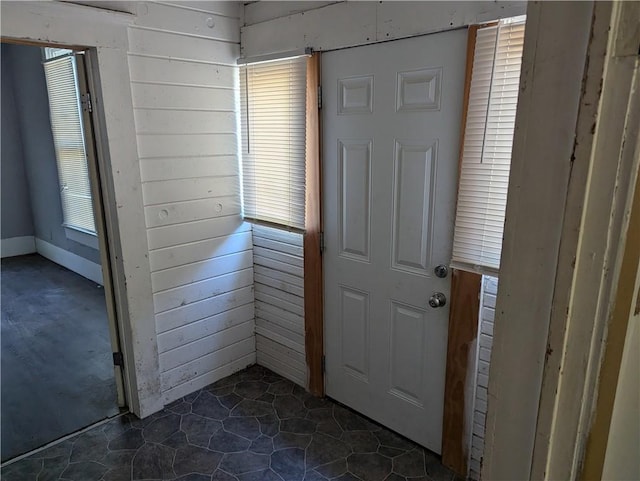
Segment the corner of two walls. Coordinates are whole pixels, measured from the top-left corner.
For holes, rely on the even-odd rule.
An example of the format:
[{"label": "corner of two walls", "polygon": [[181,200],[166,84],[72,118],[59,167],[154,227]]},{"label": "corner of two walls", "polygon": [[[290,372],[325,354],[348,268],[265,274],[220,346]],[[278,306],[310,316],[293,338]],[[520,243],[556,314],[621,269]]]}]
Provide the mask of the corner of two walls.
[{"label": "corner of two walls", "polygon": [[205,2],[185,4],[141,3],[137,5],[136,21],[129,28],[129,64],[147,234],[163,399],[166,404],[257,362],[304,385],[306,380],[302,312],[302,236],[250,225],[242,220],[241,213],[237,103],[239,91],[237,61],[239,55],[241,4],[230,2]]},{"label": "corner of two walls", "polygon": [[182,4],[167,4],[139,2],[135,22],[128,27],[129,47],[128,57],[145,215],[163,402],[168,403],[255,363],[254,278],[251,225],[242,221],[241,211],[237,116],[239,37],[240,4],[232,2],[194,2]]}]

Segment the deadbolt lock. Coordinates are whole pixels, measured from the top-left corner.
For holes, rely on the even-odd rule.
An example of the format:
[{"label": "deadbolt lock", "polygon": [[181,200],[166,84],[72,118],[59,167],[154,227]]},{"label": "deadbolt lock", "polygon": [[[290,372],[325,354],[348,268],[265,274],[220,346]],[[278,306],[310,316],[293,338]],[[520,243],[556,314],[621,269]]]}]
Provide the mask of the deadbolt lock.
[{"label": "deadbolt lock", "polygon": [[442,264],[435,267],[434,270],[435,275],[439,278],[443,278],[447,277],[448,273],[448,268],[446,265]]}]

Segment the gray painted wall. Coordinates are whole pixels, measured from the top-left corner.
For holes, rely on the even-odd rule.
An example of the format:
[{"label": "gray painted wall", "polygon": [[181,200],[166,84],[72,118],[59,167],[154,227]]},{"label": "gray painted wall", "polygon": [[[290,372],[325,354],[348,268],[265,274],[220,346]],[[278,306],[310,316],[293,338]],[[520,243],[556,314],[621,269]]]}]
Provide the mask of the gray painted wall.
[{"label": "gray painted wall", "polygon": [[31,46],[2,44],[3,71],[6,66],[12,78],[17,115],[17,122],[20,132],[24,162],[30,194],[35,233],[36,237],[98,264],[100,263],[99,251],[71,240],[67,239],[63,224],[63,215],[59,189],[58,175],[49,113],[48,96],[40,48]]},{"label": "gray painted wall", "polygon": [[1,135],[0,208],[0,235],[2,239],[34,235],[34,229],[29,192],[23,161],[22,143],[17,118],[17,113],[14,96],[12,77],[9,73],[9,67],[5,53],[6,44],[2,44],[1,59]]}]

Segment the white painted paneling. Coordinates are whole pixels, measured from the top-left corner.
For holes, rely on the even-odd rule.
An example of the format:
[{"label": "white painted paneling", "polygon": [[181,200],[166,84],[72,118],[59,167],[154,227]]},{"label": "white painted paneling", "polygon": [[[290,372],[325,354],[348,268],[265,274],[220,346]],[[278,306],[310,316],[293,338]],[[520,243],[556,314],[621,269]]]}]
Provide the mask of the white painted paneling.
[{"label": "white painted paneling", "polygon": [[214,334],[221,331],[251,320],[254,318],[254,306],[250,303],[243,306],[229,310],[193,323],[188,325],[179,327],[163,333],[158,336],[158,348],[160,353],[165,353],[171,350]]},{"label": "white painted paneling", "polygon": [[225,132],[224,133],[206,134],[157,135],[149,134],[138,134],[138,147],[140,158],[168,158],[181,157],[179,158],[192,157],[230,155],[237,155],[237,145],[238,147],[237,134]]},{"label": "white painted paneling", "polygon": [[229,88],[233,85],[235,68],[231,66],[227,66],[197,62],[189,60],[181,60],[151,57],[130,54],[129,60],[131,80],[135,82],[143,82],[214,87]]},{"label": "white painted paneling", "polygon": [[250,224],[246,223],[237,215],[233,215],[201,220],[175,225],[163,226],[148,230],[149,244],[150,250],[208,239],[213,231],[221,235],[245,232],[250,230]]},{"label": "white painted paneling", "polygon": [[299,13],[304,12],[338,2],[334,1],[259,1],[246,4],[244,11],[244,25],[251,25],[262,22]]},{"label": "white painted paneling", "polygon": [[238,54],[240,47],[236,44],[221,42],[216,42],[216,48],[211,48],[211,39],[182,36],[174,33],[153,31],[145,29],[132,29],[129,34],[130,48],[136,52],[135,56],[146,56],[161,57],[169,59],[190,59],[194,61],[205,62],[224,65],[233,65]]},{"label": "white painted paneling", "polygon": [[240,218],[240,199],[236,101],[238,90],[236,60],[239,54],[239,32],[240,4],[220,2],[141,2],[136,5],[136,21],[129,29],[129,65],[141,177],[158,345],[161,385],[165,404],[175,399],[255,362],[253,264],[250,226]]},{"label": "white painted paneling", "polygon": [[189,201],[152,205],[144,208],[145,214],[146,224],[148,228],[163,226],[194,221],[237,214],[240,214],[240,200],[239,195],[215,198],[200,199]]},{"label": "white painted paneling", "polygon": [[[321,6],[313,5],[301,12],[291,14],[281,7],[270,7],[270,2],[258,2],[261,6],[248,6],[245,16],[246,25],[241,30],[242,55],[249,57],[289,51],[311,47],[315,50],[324,51],[373,43],[460,28],[471,24],[524,14],[526,10],[526,1],[504,1],[418,2],[394,1],[390,2],[341,2]],[[273,11],[272,15],[257,10]]]},{"label": "white painted paneling", "polygon": [[469,479],[480,480],[480,468],[484,452],[484,443],[487,408],[487,392],[491,350],[493,342],[493,324],[495,313],[495,302],[498,286],[498,278],[490,276],[483,276],[480,300],[480,314],[478,334],[479,354],[477,363],[476,384],[473,411],[473,427],[471,443],[469,470]]},{"label": "white painted paneling", "polygon": [[259,303],[256,307],[256,317],[270,323],[275,326],[280,326],[293,334],[304,335],[304,321],[302,317],[283,308],[266,303]]},{"label": "white painted paneling", "polygon": [[239,19],[241,16],[241,10],[242,6],[241,2],[225,1],[184,0],[177,1],[168,1],[156,2],[166,5],[171,5],[185,9],[190,9],[198,11],[210,13],[231,18],[232,19]]},{"label": "white painted paneling", "polygon": [[188,304],[155,315],[158,334],[187,325],[187,324],[201,320],[254,301],[253,288],[249,286],[202,300]]},{"label": "white painted paneling", "polygon": [[210,155],[173,158],[169,157],[157,158],[149,158],[141,160],[141,167],[142,181],[145,182],[186,178],[195,178],[211,176],[221,176],[238,175],[239,170],[236,156],[228,154],[226,155]]},{"label": "white painted paneling", "polygon": [[168,109],[201,109],[206,110],[211,109],[213,105],[218,109],[228,111],[234,110],[234,91],[230,89],[220,89],[189,86],[135,83],[131,85],[135,101],[134,108]]},{"label": "white painted paneling", "polygon": [[[74,0],[72,1],[68,1],[68,3],[72,3],[89,7],[108,10],[122,12],[131,14],[135,14],[136,10],[135,1],[129,1],[109,0],[105,1],[95,0],[86,1],[78,0]],[[61,0],[66,2],[68,0]]]},{"label": "white painted paneling", "polygon": [[304,291],[303,268],[303,235],[269,227],[253,225],[253,234],[256,340],[257,359],[258,363],[305,387],[307,378],[306,371],[304,337]]},{"label": "white painted paneling", "polygon": [[219,237],[182,245],[157,250],[150,252],[150,259],[151,271],[154,272],[163,269],[185,265],[189,263],[212,259],[217,257],[251,249],[251,231],[241,233],[228,236]]},{"label": "white painted paneling", "polygon": [[181,8],[179,2],[173,5],[165,5],[153,2],[146,2],[144,6],[138,10],[138,18],[136,25],[166,32],[175,32],[184,36],[195,36],[218,40],[231,43],[239,43],[239,24],[237,20],[220,16],[214,13],[187,8]]},{"label": "white painted paneling", "polygon": [[306,365],[304,355],[281,344],[269,337],[257,333],[256,339],[257,361],[260,365],[266,367],[292,381],[302,386],[306,386]]},{"label": "white painted paneling", "polygon": [[213,197],[225,197],[238,195],[239,189],[237,182],[237,176],[213,176],[197,178],[166,180],[162,181],[150,182],[143,184],[143,193],[146,205],[151,205],[170,202],[176,202],[192,200],[205,199]]},{"label": "white painted paneling", "polygon": [[185,286],[196,282],[253,267],[253,258],[251,250],[246,250],[201,261],[166,269],[152,273],[152,283],[156,292],[160,292],[181,286]]},{"label": "white painted paneling", "polygon": [[157,313],[166,311],[195,302],[218,296],[224,293],[252,285],[253,283],[253,268],[243,270],[231,273],[171,289],[154,294],[154,305]]},{"label": "white painted paneling", "polygon": [[[251,364],[255,363],[255,341],[252,336],[244,340],[213,351],[205,356],[200,357],[178,367],[162,373],[161,378],[163,388],[167,394],[172,391],[176,391],[181,384],[195,381],[198,378],[202,378],[208,382],[194,383],[196,385],[202,384],[205,386],[224,376],[210,378],[206,375],[216,369],[224,366],[242,358],[249,360],[246,364],[239,366],[237,370],[241,369]],[[183,392],[182,396],[197,389],[196,387],[192,387],[188,391]],[[232,373],[227,372],[226,376]]]},{"label": "white painted paneling", "polygon": [[195,341],[160,354],[160,364],[163,372],[167,372],[191,362],[195,359],[209,354],[230,345],[252,338],[254,329],[253,321],[250,320],[243,323],[218,332],[212,335],[206,337],[202,337]]},{"label": "white painted paneling", "polygon": [[137,128],[139,133],[172,135],[177,134],[204,134],[220,132],[232,132],[235,127],[235,113],[227,111],[183,110],[173,109],[169,110],[159,109],[137,109],[135,113]]}]

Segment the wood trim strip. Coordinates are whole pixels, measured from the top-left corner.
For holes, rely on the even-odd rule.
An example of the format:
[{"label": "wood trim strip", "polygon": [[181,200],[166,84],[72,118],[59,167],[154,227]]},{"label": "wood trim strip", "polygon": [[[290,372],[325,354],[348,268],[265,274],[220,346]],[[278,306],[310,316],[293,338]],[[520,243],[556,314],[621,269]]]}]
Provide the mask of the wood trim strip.
[{"label": "wood trim strip", "polygon": [[320,80],[320,53],[315,53],[307,59],[306,132],[306,196],[304,248],[304,304],[305,326],[305,348],[308,373],[308,389],[315,396],[324,396],[324,376],[322,364],[323,352],[323,288],[321,243],[322,223],[321,201],[322,195],[321,142],[321,130],[318,96]]},{"label": "wood trim strip", "polygon": [[79,51],[85,50],[89,47],[80,46],[76,45],[66,45],[57,43],[53,43],[45,41],[39,41],[28,39],[17,38],[2,36],[0,39],[0,43],[14,44],[19,45],[29,46],[33,46],[41,48],[46,47],[52,47],[61,48]]},{"label": "wood trim strip", "polygon": [[[455,269],[451,269],[452,276],[446,369],[445,380],[445,398],[443,418],[442,447],[442,463],[466,479],[470,445],[470,436],[465,433],[466,414],[465,407],[467,403],[465,397],[474,394],[466,392],[467,378],[474,373],[469,371],[469,357],[473,343],[476,343],[479,317],[479,301],[482,275]],[[458,170],[460,175],[472,75],[477,30],[483,26],[473,24],[468,30],[465,83],[464,85],[462,123],[461,127]],[[471,425],[466,430],[470,431]]]},{"label": "wood trim strip", "polygon": [[460,476],[467,477],[467,467],[470,426],[465,429],[466,421],[466,395],[473,395],[472,382],[469,381],[475,372],[470,371],[470,355],[475,352],[473,346],[476,342],[478,332],[479,306],[479,298],[482,276],[476,273],[452,269],[451,304],[448,333],[444,412],[442,443],[442,463]]},{"label": "wood trim strip", "polygon": [[[460,178],[464,145],[464,138],[466,130],[466,122],[468,114],[470,91],[472,76],[477,31],[482,26],[476,25],[471,25],[468,29],[465,78],[463,98],[463,112],[462,112],[459,148],[458,171],[458,178]],[[457,202],[457,195],[456,197],[456,204]]]}]

